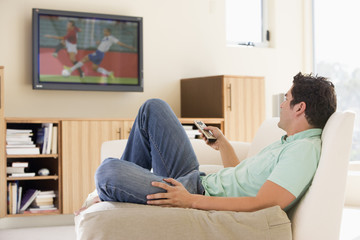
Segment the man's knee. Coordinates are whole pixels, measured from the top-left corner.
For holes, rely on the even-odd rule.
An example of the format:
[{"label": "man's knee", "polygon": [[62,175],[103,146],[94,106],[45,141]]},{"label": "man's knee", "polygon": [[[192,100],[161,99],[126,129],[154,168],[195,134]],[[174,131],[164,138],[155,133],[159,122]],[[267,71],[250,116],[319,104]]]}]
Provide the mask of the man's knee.
[{"label": "man's knee", "polygon": [[116,166],[116,162],[114,161],[119,161],[119,159],[113,158],[106,158],[101,164],[96,171],[95,176],[95,183],[97,188],[105,184],[114,177],[114,172],[116,169],[115,164]]},{"label": "man's knee", "polygon": [[143,107],[153,108],[153,107],[157,108],[165,105],[167,106],[168,105],[164,100],[156,98],[151,98],[153,99],[148,99],[143,105],[145,106]]}]

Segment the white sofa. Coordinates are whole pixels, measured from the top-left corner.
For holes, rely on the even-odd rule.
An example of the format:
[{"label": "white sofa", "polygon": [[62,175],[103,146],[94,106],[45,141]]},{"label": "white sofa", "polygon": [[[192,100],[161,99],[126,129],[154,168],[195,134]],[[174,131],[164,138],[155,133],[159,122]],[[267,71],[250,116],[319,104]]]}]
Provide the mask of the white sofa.
[{"label": "white sofa", "polygon": [[[329,120],[324,129],[322,136],[323,142],[320,163],[312,184],[308,191],[298,205],[288,215],[277,206],[250,213],[217,211],[203,211],[192,209],[166,208],[134,204],[105,202],[98,203],[90,207],[75,218],[77,239],[275,239],[279,240],[284,239],[307,240],[316,239],[337,240],[339,235],[349,157],[351,146],[354,121],[354,113],[350,112],[340,113],[336,112]],[[278,118],[274,118],[265,121],[259,129],[252,143],[231,142],[240,160],[253,155],[265,146],[279,139],[285,133],[277,127]],[[201,165],[200,169],[208,173],[218,171],[221,167],[220,153],[210,148],[201,140],[192,140],[193,147]],[[120,157],[126,145],[126,140],[107,141],[102,145],[101,156],[102,161],[108,157]],[[88,199],[92,198],[96,192],[90,194]]]}]

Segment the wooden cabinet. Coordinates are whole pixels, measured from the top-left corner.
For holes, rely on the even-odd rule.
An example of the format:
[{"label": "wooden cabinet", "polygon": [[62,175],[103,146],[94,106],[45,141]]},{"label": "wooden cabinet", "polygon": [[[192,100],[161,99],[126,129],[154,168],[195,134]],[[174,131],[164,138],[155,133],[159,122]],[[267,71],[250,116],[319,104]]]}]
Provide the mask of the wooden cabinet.
[{"label": "wooden cabinet", "polygon": [[134,120],[123,120],[123,128],[122,139],[128,139],[129,136],[133,125],[134,124]]},{"label": "wooden cabinet", "polygon": [[265,100],[264,77],[231,76],[222,75],[217,76],[183,79],[181,81],[181,118],[224,118],[224,134],[229,140],[238,141],[244,141],[251,142],[258,128],[265,118]]},{"label": "wooden cabinet", "polygon": [[69,214],[80,208],[89,193],[95,189],[94,175],[100,163],[100,156],[101,144],[105,141],[121,139],[127,138],[130,132],[133,120],[102,120],[70,119],[62,121],[62,138],[63,170],[63,211],[65,214]]}]

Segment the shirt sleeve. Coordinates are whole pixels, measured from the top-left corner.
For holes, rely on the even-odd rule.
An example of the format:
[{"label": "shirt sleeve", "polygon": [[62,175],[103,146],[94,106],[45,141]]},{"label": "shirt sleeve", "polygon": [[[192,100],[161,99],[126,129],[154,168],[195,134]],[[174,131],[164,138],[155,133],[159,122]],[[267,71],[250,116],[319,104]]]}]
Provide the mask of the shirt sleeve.
[{"label": "shirt sleeve", "polygon": [[116,37],[112,36],[111,37],[111,41],[113,44],[117,44],[119,41]]},{"label": "shirt sleeve", "polygon": [[320,156],[321,143],[319,140],[319,144],[314,144],[314,142],[302,141],[304,142],[298,142],[284,149],[280,155],[278,163],[271,174],[268,179],[269,180],[279,185],[287,190],[291,193],[297,198],[304,190],[304,189],[308,188],[316,171],[318,164]]}]

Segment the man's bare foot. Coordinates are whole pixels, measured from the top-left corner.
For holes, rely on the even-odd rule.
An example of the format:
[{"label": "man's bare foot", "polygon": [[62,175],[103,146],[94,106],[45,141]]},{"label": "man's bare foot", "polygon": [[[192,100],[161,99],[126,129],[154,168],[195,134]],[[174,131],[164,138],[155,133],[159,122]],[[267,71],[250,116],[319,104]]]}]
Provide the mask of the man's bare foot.
[{"label": "man's bare foot", "polygon": [[94,197],[91,201],[87,202],[86,202],[85,206],[84,206],[78,210],[74,212],[75,216],[78,216],[81,212],[85,210],[89,207],[96,203],[99,203],[101,201],[99,197],[100,196],[98,196]]}]

